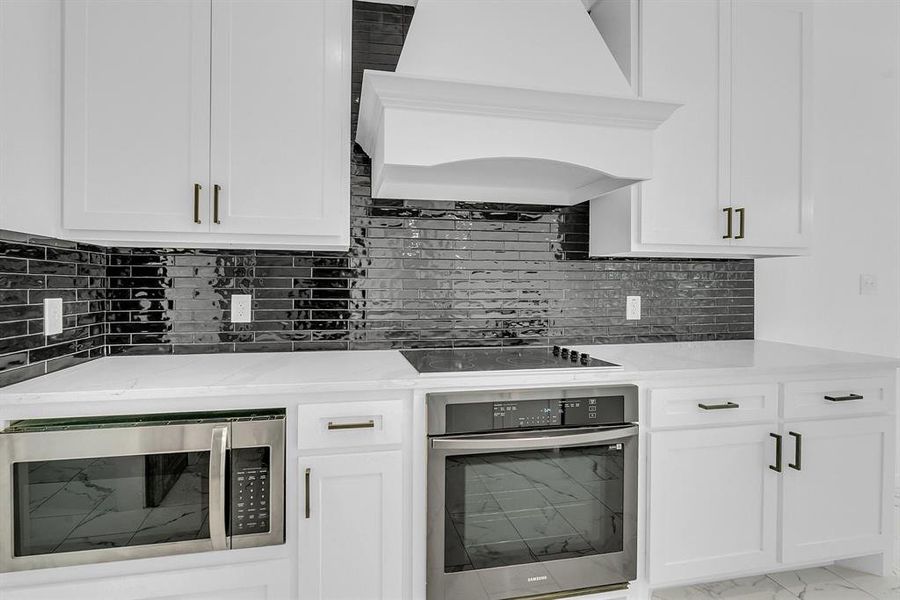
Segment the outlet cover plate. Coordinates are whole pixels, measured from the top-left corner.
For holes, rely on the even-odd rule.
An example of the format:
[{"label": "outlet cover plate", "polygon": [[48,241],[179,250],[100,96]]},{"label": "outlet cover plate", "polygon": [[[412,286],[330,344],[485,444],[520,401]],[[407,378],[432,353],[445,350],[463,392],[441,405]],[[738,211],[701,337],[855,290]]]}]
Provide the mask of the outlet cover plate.
[{"label": "outlet cover plate", "polygon": [[49,336],[61,334],[63,330],[63,303],[62,298],[44,298],[44,335]]},{"label": "outlet cover plate", "polygon": [[627,296],[626,301],[626,320],[641,320],[641,296]]},{"label": "outlet cover plate", "polygon": [[252,316],[251,311],[252,313],[252,296],[248,294],[236,294],[231,296],[231,321],[235,323],[247,323],[251,322]]}]

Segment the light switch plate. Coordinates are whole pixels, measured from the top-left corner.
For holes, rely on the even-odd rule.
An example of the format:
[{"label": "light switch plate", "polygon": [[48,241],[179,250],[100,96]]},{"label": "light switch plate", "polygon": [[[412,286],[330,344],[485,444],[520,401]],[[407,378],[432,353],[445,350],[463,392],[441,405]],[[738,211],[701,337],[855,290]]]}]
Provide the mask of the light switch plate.
[{"label": "light switch plate", "polygon": [[861,274],[860,277],[859,291],[860,295],[877,295],[878,291],[878,283],[877,276],[873,274]]},{"label": "light switch plate", "polygon": [[641,296],[627,296],[626,301],[626,320],[641,320]]},{"label": "light switch plate", "polygon": [[250,323],[252,317],[251,312],[252,296],[248,294],[236,294],[231,296],[231,321],[235,323]]},{"label": "light switch plate", "polygon": [[44,336],[59,335],[63,330],[63,302],[61,298],[44,298]]}]

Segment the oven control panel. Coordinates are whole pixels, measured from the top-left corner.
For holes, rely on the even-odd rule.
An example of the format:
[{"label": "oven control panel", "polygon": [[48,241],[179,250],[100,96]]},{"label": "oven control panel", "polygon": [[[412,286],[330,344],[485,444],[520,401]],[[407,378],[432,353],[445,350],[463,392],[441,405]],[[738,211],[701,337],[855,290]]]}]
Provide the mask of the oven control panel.
[{"label": "oven control panel", "polygon": [[597,409],[597,398],[583,398],[578,399],[554,401],[500,402],[493,404],[493,429],[515,429],[539,427],[549,427],[565,425],[585,425],[597,423],[598,416]]},{"label": "oven control panel", "polygon": [[269,531],[270,512],[269,505],[269,465],[268,448],[241,448],[232,450],[231,493],[231,535],[265,533]]},{"label": "oven control panel", "polygon": [[624,419],[625,396],[597,396],[588,397],[557,399],[523,400],[477,403],[451,404],[446,406],[447,433],[514,430],[538,428],[571,427],[623,423]]}]

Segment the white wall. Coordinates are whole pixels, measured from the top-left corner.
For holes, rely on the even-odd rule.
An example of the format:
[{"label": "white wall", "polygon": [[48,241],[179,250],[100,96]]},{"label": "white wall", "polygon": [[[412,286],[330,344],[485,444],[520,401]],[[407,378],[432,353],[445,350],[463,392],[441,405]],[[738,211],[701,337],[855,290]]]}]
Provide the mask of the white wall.
[{"label": "white wall", "polygon": [[[756,264],[756,338],[827,347],[841,350],[900,356],[900,82],[900,3],[895,0],[816,0],[814,18],[814,171],[813,182],[815,203],[813,252],[811,257],[759,260]],[[862,273],[878,276],[878,295],[859,295],[859,278]]]},{"label": "white wall", "polygon": [[56,236],[62,231],[59,205],[61,201],[62,105],[62,5],[60,0],[1,0],[0,5],[0,228],[20,232]]}]

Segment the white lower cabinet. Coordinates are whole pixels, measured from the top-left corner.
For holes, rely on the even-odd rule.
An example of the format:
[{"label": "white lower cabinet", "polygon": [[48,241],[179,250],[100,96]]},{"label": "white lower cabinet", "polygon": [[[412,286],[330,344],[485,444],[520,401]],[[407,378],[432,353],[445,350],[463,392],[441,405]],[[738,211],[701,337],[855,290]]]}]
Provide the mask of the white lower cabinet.
[{"label": "white lower cabinet", "polygon": [[[891,430],[892,424],[889,417],[864,418],[821,421],[803,421],[785,424],[785,471],[783,477],[783,526],[782,561],[786,563],[801,563],[878,553],[891,539],[890,501],[893,481],[886,466],[893,454]],[[799,464],[797,454],[798,447],[800,451]]]},{"label": "white lower cabinet", "polygon": [[652,434],[650,457],[649,518],[651,531],[650,547],[650,577],[653,582],[672,582],[680,580],[714,578],[717,574],[752,569],[764,569],[776,563],[778,474],[767,467],[774,462],[774,439],[770,435],[776,428],[772,425],[725,427],[702,430],[668,431]]},{"label": "white lower cabinet", "polygon": [[299,536],[299,597],[304,600],[397,600],[403,598],[404,564],[403,537],[405,504],[403,500],[402,456],[400,451],[376,451],[372,452],[308,457],[299,459],[300,479],[304,495],[301,501]]},{"label": "white lower cabinet", "polygon": [[[884,414],[861,417],[793,420],[761,417],[759,424],[733,425],[711,423],[709,427],[651,431],[649,457],[648,535],[649,579],[654,588],[690,581],[710,581],[823,562],[888,553],[892,542],[891,502],[893,493],[894,415]],[[780,415],[793,414],[798,389],[863,389],[859,397],[875,396],[869,388],[859,388],[859,378],[842,383],[830,380],[785,384]],[[718,403],[721,414],[740,418],[738,401]],[[672,390],[653,390],[650,399],[661,404],[674,397]],[[712,388],[697,388],[695,398],[704,401]],[[892,397],[894,389],[886,382],[879,389]],[[683,389],[677,397],[690,397],[690,390]],[[751,417],[765,414],[758,411],[746,413]],[[859,403],[859,411],[874,406]]]},{"label": "white lower cabinet", "polygon": [[163,572],[121,576],[0,590],[1,600],[95,600],[102,598],[121,600],[291,600],[291,570],[289,560],[271,561]]}]

